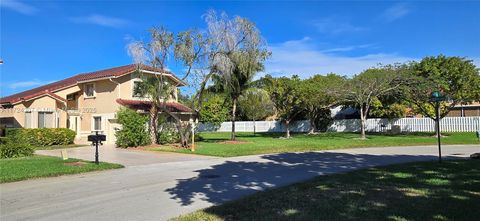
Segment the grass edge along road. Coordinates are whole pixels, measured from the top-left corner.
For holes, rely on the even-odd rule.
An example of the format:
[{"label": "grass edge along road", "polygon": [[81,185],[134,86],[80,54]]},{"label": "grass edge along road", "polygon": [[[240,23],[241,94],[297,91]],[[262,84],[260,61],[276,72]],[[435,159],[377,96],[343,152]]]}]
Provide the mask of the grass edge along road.
[{"label": "grass edge along road", "polygon": [[[319,151],[326,150],[352,148],[367,147],[409,146],[424,145],[437,145],[437,140],[432,133],[415,133],[394,135],[380,134],[369,134],[366,140],[359,139],[358,133],[348,133],[328,132],[315,135],[299,134],[295,134],[291,139],[282,139],[283,133],[263,133],[257,134],[242,132],[237,133],[237,138],[238,142],[234,143],[227,142],[231,134],[227,132],[202,132],[198,134],[205,140],[195,143],[196,151],[192,152],[188,149],[170,146],[165,146],[149,149],[155,151],[162,151],[195,154],[213,156],[228,157],[250,155],[275,153],[292,152]],[[463,132],[459,133],[443,133],[442,144],[477,144],[479,143],[474,132]]]},{"label": "grass edge along road", "polygon": [[123,168],[123,165],[101,162],[98,166],[94,162],[75,159],[62,160],[62,158],[49,156],[33,155],[35,156],[6,159],[0,159],[0,183],[19,181],[29,179],[44,177],[51,177],[69,174],[73,174],[112,169]]},{"label": "grass edge along road", "polygon": [[477,207],[480,203],[480,160],[457,160],[447,161],[440,164],[436,161],[401,164],[360,170],[337,174],[321,176],[308,181],[262,192],[241,199],[205,209],[172,219],[171,221],[188,221],[207,220],[212,221],[235,220],[269,220],[273,221],[286,220],[395,220],[401,221],[414,220],[473,220],[480,215],[480,211]]}]

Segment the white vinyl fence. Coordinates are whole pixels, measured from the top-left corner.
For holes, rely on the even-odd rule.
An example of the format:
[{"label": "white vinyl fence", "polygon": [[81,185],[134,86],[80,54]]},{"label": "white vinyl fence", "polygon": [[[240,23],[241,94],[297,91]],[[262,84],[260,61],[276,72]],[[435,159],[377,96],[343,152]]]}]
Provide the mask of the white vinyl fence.
[{"label": "white vinyl fence", "polygon": [[[366,130],[369,132],[383,132],[391,129],[393,125],[399,125],[402,132],[433,132],[435,129],[435,122],[429,118],[401,118],[392,120],[384,119],[367,119],[366,126]],[[480,117],[444,117],[440,123],[442,132],[474,132],[480,130]],[[360,119],[349,119],[347,120],[335,120],[333,124],[328,128],[328,131],[345,132],[355,132],[360,131]],[[279,121],[257,121],[255,123],[257,132],[285,132],[285,125]],[[231,122],[224,122],[218,127],[214,127],[211,125],[202,123],[197,126],[197,131],[208,131],[227,132],[231,131]],[[295,122],[290,125],[291,132],[308,132],[310,129],[310,125],[309,121],[304,120]],[[253,132],[254,121],[239,121],[235,123],[236,131],[241,132]]]}]

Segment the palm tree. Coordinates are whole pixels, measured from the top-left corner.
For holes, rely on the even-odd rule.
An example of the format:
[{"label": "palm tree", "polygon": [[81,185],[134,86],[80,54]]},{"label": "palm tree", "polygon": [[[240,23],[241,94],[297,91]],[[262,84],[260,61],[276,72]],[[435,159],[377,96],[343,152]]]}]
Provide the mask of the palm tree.
[{"label": "palm tree", "polygon": [[134,89],[134,93],[142,97],[148,98],[151,104],[149,111],[149,130],[151,142],[155,145],[157,142],[157,135],[158,117],[159,109],[163,102],[167,100],[169,95],[172,93],[172,89],[171,85],[167,84],[164,80],[162,76],[144,76],[142,80],[138,83]]},{"label": "palm tree", "polygon": [[249,51],[246,50],[242,51],[234,51],[226,54],[216,63],[216,67],[223,81],[223,90],[230,98],[232,102],[232,109],[231,113],[232,129],[231,140],[235,140],[235,124],[238,100],[249,87],[253,79],[256,74],[264,69],[262,62],[267,56],[263,53],[259,53],[259,50]]}]

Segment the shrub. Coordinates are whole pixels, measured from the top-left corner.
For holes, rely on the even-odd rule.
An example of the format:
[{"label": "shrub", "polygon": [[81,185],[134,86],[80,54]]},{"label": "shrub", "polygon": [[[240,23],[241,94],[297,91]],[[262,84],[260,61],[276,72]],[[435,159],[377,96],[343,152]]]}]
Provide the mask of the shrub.
[{"label": "shrub", "polygon": [[150,143],[150,140],[146,125],[148,120],[147,116],[140,114],[133,110],[125,108],[121,108],[117,113],[118,118],[118,122],[122,125],[122,129],[116,132],[116,139],[117,137],[116,143],[118,147],[133,147],[146,145]]},{"label": "shrub", "polygon": [[206,123],[210,123],[214,128],[218,128],[221,124],[229,119],[230,110],[226,104],[225,97],[217,94],[206,94],[205,100],[202,104],[200,115],[200,121]]},{"label": "shrub", "polygon": [[173,124],[166,123],[162,125],[162,129],[159,131],[157,139],[160,144],[170,144],[179,142],[180,138],[180,136],[176,128]]},{"label": "shrub", "polygon": [[314,121],[315,126],[318,131],[323,132],[327,131],[327,130],[332,124],[334,120],[332,118],[330,109],[322,109],[318,114],[316,119]]},{"label": "shrub", "polygon": [[24,142],[30,145],[35,146],[44,146],[61,145],[65,145],[72,144],[76,135],[74,131],[66,128],[37,128],[33,129],[23,128],[17,128],[15,129],[8,129],[6,132],[6,136],[10,139],[15,142]]},{"label": "shrub", "polygon": [[32,156],[34,152],[34,148],[28,143],[24,141],[20,140],[12,140],[12,139],[8,137],[8,138],[4,139],[4,143],[0,144],[0,158],[14,158],[19,157]]},{"label": "shrub", "polygon": [[5,137],[0,137],[0,144],[4,144],[5,143],[7,138]]},{"label": "shrub", "polygon": [[194,140],[195,138],[195,142],[204,141],[205,139],[203,136],[198,133],[195,133]]}]

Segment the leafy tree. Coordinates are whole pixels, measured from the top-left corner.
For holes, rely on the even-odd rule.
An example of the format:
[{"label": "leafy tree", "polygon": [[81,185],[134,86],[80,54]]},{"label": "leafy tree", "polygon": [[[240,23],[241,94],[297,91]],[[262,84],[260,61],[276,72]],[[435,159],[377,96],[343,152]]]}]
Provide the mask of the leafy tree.
[{"label": "leafy tree", "polygon": [[[150,34],[151,40],[149,43],[137,42],[133,42],[128,45],[129,53],[133,58],[139,70],[143,68],[143,64],[148,63],[154,68],[161,71],[165,70],[166,66],[165,66],[169,51],[170,51],[174,43],[174,34],[162,27],[158,28],[150,28]],[[167,81],[163,74],[151,76],[152,75],[144,75],[143,72],[137,71],[137,72],[143,79],[134,90],[138,94],[148,99],[151,103],[149,111],[149,130],[151,142],[155,144],[157,143],[157,126],[159,109],[163,106],[162,111],[172,114],[167,109],[165,103],[168,98],[173,87]]]},{"label": "leafy tree", "polygon": [[[258,30],[253,23],[244,18],[238,16],[230,20],[224,12],[219,15],[212,10],[207,12],[204,17],[207,24],[207,30],[203,31],[193,28],[175,35],[163,28],[154,28],[150,31],[151,35],[149,42],[135,41],[128,45],[129,53],[137,65],[147,64],[161,70],[165,67],[167,59],[173,58],[183,65],[183,80],[189,83],[196,91],[190,102],[191,108],[196,113],[192,117],[197,118],[201,112],[203,99],[207,86],[214,76],[222,80],[225,91],[233,98],[234,102],[232,109],[236,109],[236,102],[245,89],[249,87],[249,84],[255,73],[263,69],[262,63],[270,54]],[[178,115],[169,111],[165,105],[160,105],[160,109],[175,119],[183,147],[187,147],[192,125],[188,122],[182,122]],[[163,87],[164,79],[162,75],[158,79],[159,87]],[[156,106],[152,104],[152,118],[156,117],[153,113]],[[235,121],[235,110],[232,110],[232,121]],[[151,126],[150,131],[156,130],[155,126]],[[150,132],[152,137],[155,132]],[[167,99],[163,99],[164,104]],[[150,119],[152,123],[155,119]],[[234,132],[231,137],[234,138]]]},{"label": "leafy tree", "polygon": [[258,72],[264,70],[263,62],[271,55],[267,49],[266,45],[254,23],[245,18],[237,16],[231,20],[224,12],[219,17],[214,11],[206,14],[206,18],[209,32],[212,37],[211,40],[215,46],[215,52],[211,61],[213,72],[218,75],[223,82],[223,88],[225,92],[230,98],[232,102],[231,120],[232,122],[232,132],[231,139],[235,141],[235,130],[236,110],[239,97],[249,88],[253,78]]},{"label": "leafy tree", "polygon": [[313,123],[313,128],[314,126],[315,130],[323,132],[326,131],[333,122],[334,121],[330,108],[323,108],[325,109],[320,109],[317,114],[317,116]]},{"label": "leafy tree", "polygon": [[223,122],[227,120],[229,115],[229,110],[227,105],[226,104],[224,96],[218,94],[210,93],[205,97],[205,101],[202,104],[202,108],[200,112],[200,119],[202,122],[206,122],[211,124],[217,127]]},{"label": "leafy tree", "polygon": [[379,98],[376,97],[372,99],[372,102],[368,116],[374,118],[386,118],[392,120],[390,119],[402,118],[406,116],[407,112],[407,106],[401,103],[396,102],[394,103],[389,103],[385,101],[382,102]]},{"label": "leafy tree", "polygon": [[274,105],[270,99],[268,92],[262,89],[254,88],[249,88],[239,99],[239,106],[241,110],[246,116],[249,120],[253,120],[254,126],[254,135],[256,132],[256,128],[255,121],[266,117],[270,115],[274,114]]},{"label": "leafy tree", "polygon": [[284,77],[276,78],[270,78],[270,82],[267,87],[267,91],[268,91],[277,111],[277,113],[281,120],[285,123],[286,127],[286,138],[290,138],[290,124],[295,118],[298,114],[302,112],[300,96],[300,90],[301,81],[298,76],[295,75],[291,78]]},{"label": "leafy tree", "polygon": [[[148,42],[136,41],[132,42],[127,46],[129,54],[137,65],[139,70],[146,64],[161,72],[166,69],[166,62],[172,55],[176,60],[184,65],[183,80],[190,79],[190,81],[201,81],[199,84],[205,86],[208,81],[208,76],[205,76],[202,71],[197,71],[203,69],[201,65],[204,64],[207,56],[207,40],[200,31],[193,29],[181,32],[176,35],[164,28],[150,28],[150,39]],[[140,75],[144,75],[145,80],[139,84],[137,92],[144,95],[151,103],[149,124],[150,130],[150,136],[153,143],[157,143],[157,124],[159,111],[164,113],[173,118],[180,136],[181,145],[187,148],[192,125],[188,122],[182,121],[178,115],[167,108],[166,102],[168,101],[174,86],[179,86],[168,81],[168,78],[161,74],[152,76],[139,72]],[[198,102],[190,102],[194,111],[199,110],[195,106]]]},{"label": "leafy tree", "polygon": [[340,100],[338,93],[335,93],[338,89],[342,87],[345,81],[344,77],[334,74],[329,74],[325,76],[320,75],[316,75],[310,78],[303,81],[300,86],[299,91],[299,96],[301,108],[303,108],[305,112],[305,115],[310,122],[311,126],[310,134],[317,130],[317,125],[323,123],[328,123],[331,117],[327,114],[328,110],[334,106],[338,105]]},{"label": "leafy tree", "polygon": [[438,90],[448,99],[441,103],[441,111],[440,118],[445,117],[449,112],[451,108],[458,104],[465,104],[480,100],[480,73],[478,68],[474,65],[472,61],[465,58],[457,57],[449,57],[442,55],[434,57],[425,57],[419,62],[413,62],[403,69],[406,74],[406,79],[407,87],[405,87],[406,100],[411,104],[414,110],[421,114],[430,118],[435,119],[435,103],[429,101],[432,91]]},{"label": "leafy tree", "polygon": [[361,139],[366,139],[365,130],[367,117],[374,99],[392,92],[401,86],[396,70],[397,70],[397,66],[385,66],[378,68],[370,68],[355,76],[346,82],[345,87],[340,89],[346,104],[357,108],[360,110],[361,126]]},{"label": "leafy tree", "polygon": [[149,135],[146,129],[146,124],[148,120],[147,116],[140,114],[133,110],[126,108],[121,108],[117,113],[118,121],[123,127],[118,131],[116,131],[116,143],[118,147],[134,147],[146,145],[150,143]]}]

